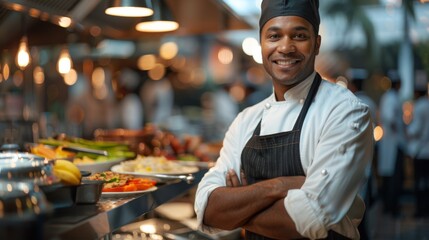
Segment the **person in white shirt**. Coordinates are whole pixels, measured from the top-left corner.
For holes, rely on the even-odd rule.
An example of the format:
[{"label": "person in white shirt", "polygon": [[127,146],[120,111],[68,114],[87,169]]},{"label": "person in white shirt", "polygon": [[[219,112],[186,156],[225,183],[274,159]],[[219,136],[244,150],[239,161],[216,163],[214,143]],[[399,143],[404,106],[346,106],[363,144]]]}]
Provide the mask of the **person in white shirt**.
[{"label": "person in white shirt", "polygon": [[416,86],[416,99],[414,103],[413,118],[407,129],[407,134],[409,138],[408,145],[408,153],[414,161],[414,188],[416,200],[416,204],[415,217],[425,217],[429,216],[429,208],[428,204],[429,196],[429,100],[427,92],[427,86]]},{"label": "person in white shirt", "polygon": [[403,121],[403,112],[402,107],[403,103],[400,97],[401,82],[398,73],[394,70],[390,70],[387,75],[391,81],[391,88],[381,96],[379,108],[380,110],[380,123],[383,129],[383,136],[378,145],[377,172],[381,180],[380,194],[383,205],[383,211],[396,217],[400,214],[399,200],[402,190],[404,174],[404,170],[403,166],[404,162],[404,155],[406,143],[405,138],[405,125]]},{"label": "person in white shirt", "polygon": [[368,106],[364,104],[345,88],[321,79],[320,75],[315,71],[315,58],[319,52],[321,38],[318,32],[320,21],[318,10],[319,2],[312,0],[299,1],[265,0],[261,3],[260,36],[264,68],[272,78],[273,86],[273,94],[259,103],[249,107],[240,112],[227,131],[220,154],[215,166],[208,171],[198,185],[195,201],[195,209],[200,230],[210,232],[243,228],[247,239],[286,239],[299,238],[322,239],[359,239],[358,225],[365,210],[364,202],[357,195],[365,176],[365,169],[372,159],[373,145],[372,124]]}]

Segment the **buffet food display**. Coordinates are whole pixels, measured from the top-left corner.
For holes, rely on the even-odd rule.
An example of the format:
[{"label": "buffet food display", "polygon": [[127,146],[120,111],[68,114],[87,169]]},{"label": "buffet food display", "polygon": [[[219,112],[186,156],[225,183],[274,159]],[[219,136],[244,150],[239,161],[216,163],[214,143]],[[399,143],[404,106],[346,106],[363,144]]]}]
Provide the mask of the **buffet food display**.
[{"label": "buffet food display", "polygon": [[[154,209],[158,205],[166,202],[184,193],[197,184],[203,173],[212,161],[201,151],[199,139],[187,139],[182,142],[170,133],[145,128],[144,140],[136,141],[97,138],[90,140],[62,135],[56,138],[41,139],[37,142],[25,144],[25,151],[20,152],[16,151],[0,152],[0,203],[7,207],[2,209],[3,213],[0,217],[0,223],[8,222],[12,213],[21,211],[16,204],[14,209],[4,203],[23,201],[28,198],[39,199],[36,203],[41,204],[32,206],[27,204],[25,211],[35,219],[43,219],[37,229],[50,229],[49,233],[45,233],[39,239],[46,239],[55,238],[61,235],[80,232],[79,226],[95,227],[93,221],[99,222],[101,218],[107,214],[110,227],[103,227],[94,230],[95,238],[99,238],[111,232],[113,227],[118,228],[124,224],[121,219],[115,219],[116,214],[124,214],[129,221]],[[55,224],[64,219],[81,219],[76,221],[68,222],[64,225],[65,229],[57,229]],[[147,194],[153,194],[157,202],[144,206],[150,201]],[[0,238],[12,236],[4,232],[0,226]],[[140,205],[137,212],[134,204]],[[25,195],[14,194],[20,191]],[[12,191],[6,190],[12,186]],[[87,235],[93,240],[94,236]]]},{"label": "buffet food display", "polygon": [[141,174],[145,175],[152,174],[186,174],[193,173],[198,171],[198,167],[192,166],[188,166],[180,163],[180,161],[169,160],[163,156],[144,156],[138,155],[135,159],[121,162],[120,164],[112,167],[112,170],[117,172],[129,174]]}]

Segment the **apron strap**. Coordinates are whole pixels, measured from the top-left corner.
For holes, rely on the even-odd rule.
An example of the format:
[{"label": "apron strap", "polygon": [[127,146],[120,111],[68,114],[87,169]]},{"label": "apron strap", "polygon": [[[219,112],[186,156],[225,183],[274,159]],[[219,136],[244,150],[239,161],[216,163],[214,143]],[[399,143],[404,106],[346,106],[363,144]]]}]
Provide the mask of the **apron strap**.
[{"label": "apron strap", "polygon": [[294,125],[293,130],[297,130],[301,129],[304,121],[304,119],[311,104],[318,90],[318,88],[322,80],[320,75],[317,72],[316,75],[314,79],[306,99],[303,106],[302,110],[299,115],[297,120]]}]

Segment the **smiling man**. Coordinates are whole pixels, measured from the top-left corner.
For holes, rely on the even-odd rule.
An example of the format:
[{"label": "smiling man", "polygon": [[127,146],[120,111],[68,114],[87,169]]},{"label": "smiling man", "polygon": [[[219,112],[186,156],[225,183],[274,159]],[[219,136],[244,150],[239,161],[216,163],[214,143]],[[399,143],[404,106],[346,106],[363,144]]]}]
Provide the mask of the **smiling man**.
[{"label": "smiling man", "polygon": [[201,230],[211,232],[221,229],[231,230],[237,228],[246,229],[246,239],[294,239],[299,238],[322,239],[359,239],[358,225],[365,211],[364,203],[357,195],[364,177],[365,169],[372,159],[373,143],[371,122],[368,107],[357,99],[350,91],[335,84],[323,80],[315,70],[315,59],[319,52],[321,38],[318,34],[320,20],[318,10],[319,1],[307,0],[264,0],[261,5],[260,36],[264,68],[272,78],[274,93],[259,103],[244,110],[238,115],[227,131],[220,154],[215,166],[209,170],[198,186],[195,203],[195,209]]}]

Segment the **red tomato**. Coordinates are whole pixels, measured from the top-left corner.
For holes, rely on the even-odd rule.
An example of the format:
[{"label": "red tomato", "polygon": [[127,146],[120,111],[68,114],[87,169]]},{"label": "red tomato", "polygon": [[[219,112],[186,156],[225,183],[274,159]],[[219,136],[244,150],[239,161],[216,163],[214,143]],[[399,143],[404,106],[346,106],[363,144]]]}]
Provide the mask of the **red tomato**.
[{"label": "red tomato", "polygon": [[137,184],[133,184],[137,187],[138,190],[145,190],[150,188],[154,186],[152,183],[141,183]]},{"label": "red tomato", "polygon": [[102,191],[103,192],[124,192],[124,186],[120,186],[122,187],[107,188],[103,188]]},{"label": "red tomato", "polygon": [[136,191],[137,189],[137,187],[133,184],[128,184],[124,186],[124,191],[128,192],[131,191]]},{"label": "red tomato", "polygon": [[128,192],[141,190],[145,190],[155,186],[156,182],[156,181],[152,179],[142,178],[134,178],[136,179],[132,179],[128,180],[126,185],[118,187],[110,188],[103,188],[102,192]]},{"label": "red tomato", "polygon": [[142,178],[137,178],[129,180],[129,182],[140,184],[141,183],[149,183],[155,185],[156,183],[156,181],[152,179]]}]

